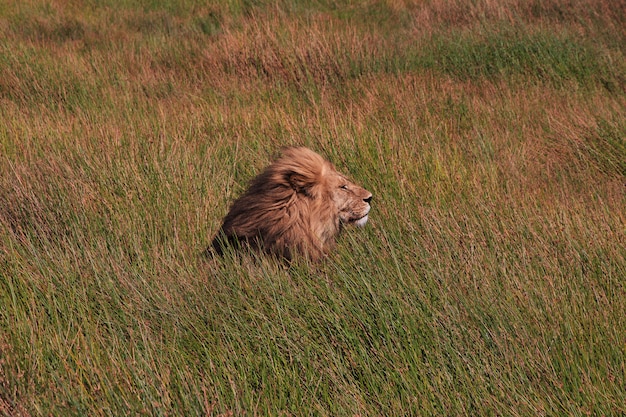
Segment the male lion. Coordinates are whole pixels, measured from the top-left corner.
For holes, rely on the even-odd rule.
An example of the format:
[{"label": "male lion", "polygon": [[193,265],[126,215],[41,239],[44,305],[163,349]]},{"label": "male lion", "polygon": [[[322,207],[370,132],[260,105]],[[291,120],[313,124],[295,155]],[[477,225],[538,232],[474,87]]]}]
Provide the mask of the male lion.
[{"label": "male lion", "polygon": [[251,181],[248,190],[233,203],[218,233],[212,242],[212,246],[217,254],[222,254],[227,244],[233,244],[236,248],[242,244],[291,260],[296,252],[314,260],[319,260],[333,248],[336,236],[344,224],[364,226],[368,219],[372,193],[352,183],[343,175],[337,172],[333,165],[311,150],[304,147],[284,148],[282,155]]}]

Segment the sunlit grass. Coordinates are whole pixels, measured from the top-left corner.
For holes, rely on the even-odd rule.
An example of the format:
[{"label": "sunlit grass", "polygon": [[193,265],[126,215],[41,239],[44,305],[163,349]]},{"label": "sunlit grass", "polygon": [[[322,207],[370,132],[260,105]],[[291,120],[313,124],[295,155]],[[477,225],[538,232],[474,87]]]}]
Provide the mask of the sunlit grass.
[{"label": "sunlit grass", "polygon": [[[626,276],[624,17],[611,2],[596,0],[429,2],[224,2],[213,6],[135,1],[81,5],[30,1],[0,7],[0,415],[492,415],[622,415],[624,409]],[[289,266],[255,254],[207,260],[201,256],[233,199],[282,146],[295,144],[313,147],[374,194],[372,218],[365,229],[346,229],[335,253],[318,265],[299,260]]]}]

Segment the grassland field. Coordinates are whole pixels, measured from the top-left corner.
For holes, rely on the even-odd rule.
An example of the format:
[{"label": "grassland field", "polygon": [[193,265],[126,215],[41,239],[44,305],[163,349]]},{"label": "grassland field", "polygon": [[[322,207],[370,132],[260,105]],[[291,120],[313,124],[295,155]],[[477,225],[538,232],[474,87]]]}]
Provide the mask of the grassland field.
[{"label": "grassland field", "polygon": [[[626,0],[370,0],[366,1],[224,0],[209,2],[186,0],[0,0],[0,416],[624,416],[626,405]],[[363,229],[348,229],[339,237],[337,250],[318,265],[301,258],[289,265],[255,254],[209,259],[200,256],[232,202],[252,179],[285,145],[305,145],[319,152],[375,195],[369,224]]]}]

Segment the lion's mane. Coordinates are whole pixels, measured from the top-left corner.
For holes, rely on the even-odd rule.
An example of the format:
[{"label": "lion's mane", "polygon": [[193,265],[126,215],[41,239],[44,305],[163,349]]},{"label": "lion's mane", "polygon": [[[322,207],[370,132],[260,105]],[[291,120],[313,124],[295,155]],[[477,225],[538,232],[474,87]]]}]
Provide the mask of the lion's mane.
[{"label": "lion's mane", "polygon": [[336,237],[344,223],[353,223],[361,226],[365,224],[370,207],[371,193],[352,183],[344,176],[336,171],[334,166],[312,150],[304,147],[290,147],[283,150],[282,155],[252,180],[246,192],[233,203],[211,245],[217,254],[222,254],[226,246],[237,246],[246,245],[290,260],[296,252],[315,260],[321,258],[333,248]]}]

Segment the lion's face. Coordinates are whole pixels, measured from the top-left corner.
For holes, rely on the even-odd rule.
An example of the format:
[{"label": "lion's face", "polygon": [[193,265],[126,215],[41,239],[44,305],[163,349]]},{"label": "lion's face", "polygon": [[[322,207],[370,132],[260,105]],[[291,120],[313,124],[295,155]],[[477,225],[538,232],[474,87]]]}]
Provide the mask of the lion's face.
[{"label": "lion's face", "polygon": [[334,171],[328,180],[328,185],[332,202],[337,208],[339,219],[342,224],[349,224],[361,227],[366,224],[371,206],[372,194],[363,188],[353,183],[340,173]]}]

